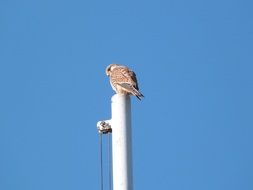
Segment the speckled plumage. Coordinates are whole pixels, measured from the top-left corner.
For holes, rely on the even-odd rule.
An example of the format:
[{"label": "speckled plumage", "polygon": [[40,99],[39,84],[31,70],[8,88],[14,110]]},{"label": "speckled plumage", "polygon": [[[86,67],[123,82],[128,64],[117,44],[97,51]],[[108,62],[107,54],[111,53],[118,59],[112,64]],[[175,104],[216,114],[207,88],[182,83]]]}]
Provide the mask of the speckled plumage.
[{"label": "speckled plumage", "polygon": [[106,75],[109,76],[111,85],[114,91],[118,94],[127,94],[136,96],[140,101],[142,97],[144,97],[139,91],[137,79],[135,73],[125,66],[116,64],[110,64],[106,69]]}]

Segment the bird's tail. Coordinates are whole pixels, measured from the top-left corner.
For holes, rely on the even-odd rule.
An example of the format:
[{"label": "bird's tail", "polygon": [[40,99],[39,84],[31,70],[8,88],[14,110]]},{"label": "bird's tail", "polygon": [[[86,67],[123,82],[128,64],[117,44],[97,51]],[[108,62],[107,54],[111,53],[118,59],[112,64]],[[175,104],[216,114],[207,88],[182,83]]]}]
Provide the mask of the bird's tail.
[{"label": "bird's tail", "polygon": [[132,92],[132,94],[136,96],[140,101],[143,96],[144,98],[144,95],[136,89],[133,87]]},{"label": "bird's tail", "polygon": [[126,83],[121,84],[119,85],[122,86],[125,90],[126,88],[126,92],[127,91],[138,98],[140,101],[142,97],[143,97],[145,96],[141,93],[134,87],[133,86]]}]

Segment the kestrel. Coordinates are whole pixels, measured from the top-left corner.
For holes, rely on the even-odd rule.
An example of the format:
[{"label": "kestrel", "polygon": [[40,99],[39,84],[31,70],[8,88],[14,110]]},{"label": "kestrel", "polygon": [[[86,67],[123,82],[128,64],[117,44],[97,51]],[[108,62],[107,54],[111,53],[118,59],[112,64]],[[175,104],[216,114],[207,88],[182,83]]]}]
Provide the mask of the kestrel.
[{"label": "kestrel", "polygon": [[106,75],[109,76],[110,80],[110,83],[114,91],[118,94],[125,94],[132,95],[136,96],[140,101],[142,97],[144,97],[139,91],[137,79],[135,73],[125,66],[117,64],[110,64],[106,69]]}]

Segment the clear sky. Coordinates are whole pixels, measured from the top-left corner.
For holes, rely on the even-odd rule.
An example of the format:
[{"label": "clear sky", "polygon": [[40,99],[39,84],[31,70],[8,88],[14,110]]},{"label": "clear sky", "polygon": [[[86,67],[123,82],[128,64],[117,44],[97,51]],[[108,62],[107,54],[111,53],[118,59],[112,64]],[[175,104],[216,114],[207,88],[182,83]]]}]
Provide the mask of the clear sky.
[{"label": "clear sky", "polygon": [[94,190],[99,189],[99,171],[97,121],[110,118],[110,99],[113,93],[105,73],[105,67],[111,63],[120,63],[128,66],[137,73],[141,91],[146,96],[141,102],[132,97],[132,109],[134,181],[135,189],[188,190],[253,190],[253,75],[253,3],[249,0],[216,0],[208,1],[194,0],[190,1],[184,0],[97,1],[73,0],[0,0],[0,190],[7,190]]}]

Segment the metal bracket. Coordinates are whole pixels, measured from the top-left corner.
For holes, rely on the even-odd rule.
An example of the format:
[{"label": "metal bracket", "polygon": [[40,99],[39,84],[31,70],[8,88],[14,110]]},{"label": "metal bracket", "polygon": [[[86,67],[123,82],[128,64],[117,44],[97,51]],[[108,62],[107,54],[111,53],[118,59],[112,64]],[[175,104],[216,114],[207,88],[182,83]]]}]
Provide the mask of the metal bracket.
[{"label": "metal bracket", "polygon": [[111,133],[112,131],[111,125],[110,122],[112,120],[103,120],[105,121],[101,121],[97,122],[97,127],[98,131],[100,134],[104,134]]}]

